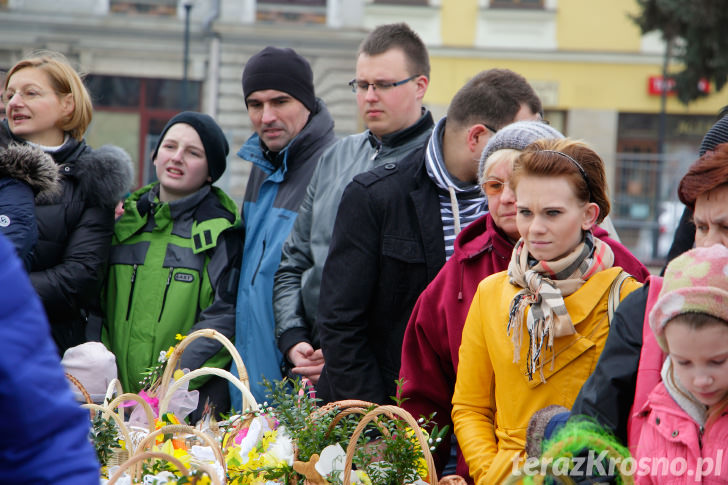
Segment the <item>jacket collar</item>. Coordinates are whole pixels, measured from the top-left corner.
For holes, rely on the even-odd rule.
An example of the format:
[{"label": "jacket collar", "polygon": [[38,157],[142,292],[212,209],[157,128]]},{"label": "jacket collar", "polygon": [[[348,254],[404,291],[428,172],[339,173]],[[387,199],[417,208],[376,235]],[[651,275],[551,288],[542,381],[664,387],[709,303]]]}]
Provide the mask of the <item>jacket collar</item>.
[{"label": "jacket collar", "polygon": [[430,112],[423,107],[421,116],[417,122],[410,126],[402,130],[382,136],[380,141],[371,131],[367,130],[367,134],[369,142],[373,148],[388,147],[396,146],[404,143],[414,138],[431,129],[434,125],[434,121]]},{"label": "jacket collar", "polygon": [[486,214],[475,220],[464,229],[460,233],[455,240],[453,257],[460,262],[467,262],[472,260],[476,260],[487,251],[493,251],[497,254],[509,260],[514,246],[514,244],[510,242],[501,229],[496,226],[490,213]]}]

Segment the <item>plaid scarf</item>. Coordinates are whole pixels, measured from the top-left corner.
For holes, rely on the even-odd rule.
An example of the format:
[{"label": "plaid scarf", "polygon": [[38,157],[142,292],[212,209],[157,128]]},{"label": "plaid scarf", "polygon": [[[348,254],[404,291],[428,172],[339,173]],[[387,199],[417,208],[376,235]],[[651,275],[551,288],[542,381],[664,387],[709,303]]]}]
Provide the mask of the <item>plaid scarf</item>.
[{"label": "plaid scarf", "polygon": [[543,361],[543,347],[545,341],[547,349],[553,349],[553,338],[575,334],[576,331],[566,308],[563,298],[575,292],[592,276],[598,272],[613,267],[614,256],[610,247],[597,239],[588,230],[583,241],[573,251],[561,259],[553,261],[538,261],[529,256],[522,238],[516,243],[508,269],[511,284],[523,288],[516,295],[511,304],[507,332],[514,344],[514,362],[519,362],[523,328],[523,314],[527,313],[526,326],[529,336],[529,347],[526,364],[529,381],[533,379],[533,373],[536,368],[540,369],[541,381],[545,382],[542,369]]}]

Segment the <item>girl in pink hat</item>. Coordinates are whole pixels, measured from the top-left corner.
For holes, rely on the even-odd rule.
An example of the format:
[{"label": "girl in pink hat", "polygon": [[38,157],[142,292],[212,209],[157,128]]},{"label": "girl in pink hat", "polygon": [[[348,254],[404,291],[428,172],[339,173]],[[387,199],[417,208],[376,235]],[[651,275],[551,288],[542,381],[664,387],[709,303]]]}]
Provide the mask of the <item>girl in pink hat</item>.
[{"label": "girl in pink hat", "polygon": [[728,439],[728,277],[728,248],[717,244],[710,247],[697,248],[687,252],[675,259],[667,266],[663,284],[659,297],[649,317],[650,326],[660,347],[667,356],[661,371],[662,381],[654,387],[643,407],[636,411],[635,419],[643,421],[635,455],[637,483],[728,483],[728,456],[724,456]]}]

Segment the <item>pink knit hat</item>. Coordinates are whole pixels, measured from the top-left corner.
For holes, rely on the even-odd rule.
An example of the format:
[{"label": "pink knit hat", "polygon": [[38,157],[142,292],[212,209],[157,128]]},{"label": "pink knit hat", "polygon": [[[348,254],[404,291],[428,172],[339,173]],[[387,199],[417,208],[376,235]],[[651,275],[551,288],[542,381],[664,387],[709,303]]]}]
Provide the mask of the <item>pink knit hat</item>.
[{"label": "pink knit hat", "polygon": [[703,313],[728,321],[728,247],[717,244],[706,248],[696,248],[686,252],[671,261],[666,268],[662,288],[657,301],[649,316],[649,323],[661,348],[667,352],[666,342],[664,338],[664,329],[667,322],[674,317],[686,313]]}]

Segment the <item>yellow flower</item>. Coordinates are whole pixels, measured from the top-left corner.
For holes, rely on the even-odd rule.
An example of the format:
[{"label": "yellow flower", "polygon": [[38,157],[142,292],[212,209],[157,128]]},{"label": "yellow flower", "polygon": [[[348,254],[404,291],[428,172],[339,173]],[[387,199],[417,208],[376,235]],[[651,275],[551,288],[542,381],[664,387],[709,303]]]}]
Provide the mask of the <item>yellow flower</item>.
[{"label": "yellow flower", "polygon": [[191,456],[186,450],[179,448],[175,448],[171,440],[168,440],[163,443],[161,447],[156,445],[153,447],[153,451],[160,451],[167,454],[171,455],[178,459],[186,468],[190,468]]},{"label": "yellow flower", "polygon": [[175,335],[175,339],[178,341],[184,340],[185,336],[178,333]]},{"label": "yellow flower", "polygon": [[[418,458],[416,465],[418,475],[424,478],[428,476],[428,469],[426,461],[423,455]],[[419,448],[419,440],[418,440],[414,430],[411,428],[407,428],[406,435],[415,446]],[[420,429],[423,434],[426,442],[428,441],[429,435],[425,429]]]}]

